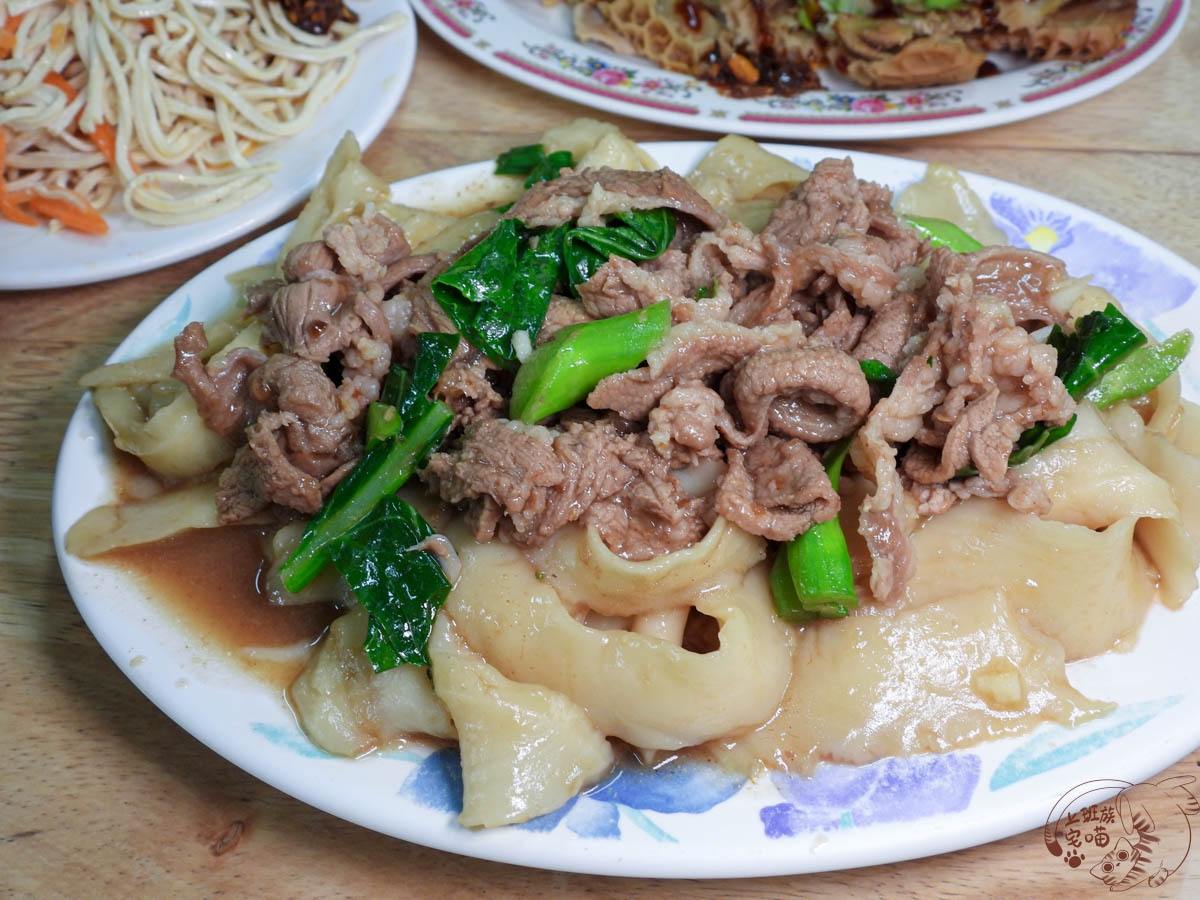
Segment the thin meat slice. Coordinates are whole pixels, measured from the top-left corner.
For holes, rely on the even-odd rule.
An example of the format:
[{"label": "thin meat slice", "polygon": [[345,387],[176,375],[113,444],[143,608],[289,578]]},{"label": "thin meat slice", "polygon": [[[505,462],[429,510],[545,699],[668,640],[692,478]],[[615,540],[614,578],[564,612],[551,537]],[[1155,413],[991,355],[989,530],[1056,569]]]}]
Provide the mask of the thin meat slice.
[{"label": "thin meat slice", "polygon": [[820,461],[804,441],[767,436],[744,453],[734,448],[727,449],[726,457],[728,469],[717,490],[715,501],[715,511],[746,531],[777,541],[787,541],[809,529],[813,524],[834,519],[840,507],[840,501]]},{"label": "thin meat slice", "polygon": [[171,376],[185,385],[196,404],[198,411],[208,427],[232,443],[237,444],[254,411],[249,395],[249,380],[251,375],[266,359],[263,353],[249,348],[236,348],[219,362],[206,366],[202,359],[209,347],[203,324],[192,321],[174,341],[176,361]]},{"label": "thin meat slice", "polygon": [[764,349],[748,357],[733,369],[731,393],[745,429],[753,436],[765,435],[769,429],[777,433],[815,443],[834,441],[851,434],[865,419],[871,403],[870,388],[857,361],[837,348],[807,346],[799,348]]},{"label": "thin meat slice", "polygon": [[516,219],[528,227],[555,227],[571,220],[578,220],[580,225],[600,225],[606,215],[633,210],[666,208],[695,217],[710,229],[719,229],[727,219],[677,174],[665,168],[654,172],[625,171],[605,167],[564,174],[553,180],[533,185],[503,216]]}]

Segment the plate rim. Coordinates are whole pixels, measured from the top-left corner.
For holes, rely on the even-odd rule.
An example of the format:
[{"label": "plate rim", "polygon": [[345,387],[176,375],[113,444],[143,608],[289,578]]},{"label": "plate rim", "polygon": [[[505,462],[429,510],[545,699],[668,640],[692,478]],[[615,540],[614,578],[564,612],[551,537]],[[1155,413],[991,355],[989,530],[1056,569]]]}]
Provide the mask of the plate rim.
[{"label": "plate rim", "polygon": [[[279,217],[307,197],[320,181],[325,159],[323,155],[319,164],[313,165],[304,177],[288,186],[274,187],[219,216],[192,225],[212,224],[209,229],[189,242],[168,244],[148,254],[128,255],[128,247],[119,247],[101,264],[88,263],[77,270],[44,267],[14,274],[10,266],[0,267],[0,291],[31,291],[96,284],[127,276],[142,274],[201,254],[237,239]],[[382,16],[401,12],[407,21],[396,31],[378,35],[377,42],[396,41],[395,57],[400,62],[387,76],[387,89],[359,126],[349,128],[364,149],[384,130],[408,89],[418,48],[415,10],[409,0],[369,0],[389,7],[379,7]],[[62,258],[70,258],[71,239],[86,241],[88,246],[102,246],[107,236],[97,238],[66,232],[67,240],[61,241]],[[359,49],[360,58],[346,80],[320,109],[325,109],[346,89],[360,72],[361,55],[373,42]],[[319,117],[303,131],[280,143],[299,141],[320,131]],[[18,235],[26,235],[28,227],[0,221],[0,240],[5,231]],[[50,234],[44,226],[38,225],[40,239],[60,238],[62,234]],[[174,226],[157,226],[155,233],[167,234]]]},{"label": "plate rim", "polygon": [[[1106,63],[1080,84],[1044,91],[1045,96],[996,110],[978,108],[948,115],[872,122],[835,121],[789,123],[784,116],[771,120],[753,116],[678,112],[664,105],[623,97],[608,89],[572,83],[532,71],[527,60],[505,59],[486,41],[475,42],[472,33],[446,14],[439,0],[412,0],[413,9],[426,25],[454,48],[491,70],[534,89],[616,115],[694,130],[740,134],[779,141],[881,141],[943,135],[998,126],[1046,114],[1095,97],[1134,77],[1158,59],[1175,41],[1185,24],[1192,0],[1160,0],[1164,21],[1133,57],[1118,65],[1121,52],[1094,62]],[[488,0],[516,20],[517,29],[617,64],[637,64],[643,72],[669,79],[688,78],[656,67],[647,60],[621,55],[595,45],[568,39],[531,21],[511,6],[509,0]],[[721,103],[730,100],[701,82],[702,97]],[[940,88],[978,88],[985,80],[976,79],[963,85],[947,85]],[[836,92],[838,96],[873,95],[880,91]],[[1021,99],[1020,92],[1012,92],[1012,98]]]},{"label": "plate rim", "polygon": [[[93,597],[81,601],[86,570],[97,565],[66,555],[63,538],[74,512],[64,491],[64,460],[74,447],[67,442],[97,411],[86,393],[71,415],[59,449],[52,498],[52,531],[60,568],[77,609],[107,655],[146,698],[201,743],[250,774],[309,805],[381,833],[466,856],[560,871],[648,877],[750,877],[846,869],[913,859],[974,846],[1041,826],[1029,816],[1049,810],[1061,791],[1029,786],[1038,801],[1015,804],[1009,815],[953,826],[953,837],[936,832],[932,843],[913,843],[899,852],[889,842],[832,866],[806,857],[806,846],[794,840],[781,842],[792,852],[763,858],[749,852],[737,861],[693,860],[686,872],[674,857],[656,863],[627,845],[621,851],[593,853],[581,844],[561,860],[548,860],[539,842],[514,840],[512,828],[477,834],[449,826],[398,828],[381,813],[356,807],[352,798],[326,797],[318,802],[271,764],[271,760],[229,733],[205,728],[203,711],[172,702],[170,685],[148,679],[151,670],[134,666]],[[223,264],[237,253],[247,257],[238,263],[252,264],[264,248],[281,239],[290,222],[244,245],[187,281],[156,306],[115,349],[109,359],[119,359],[145,338],[139,334],[156,315],[160,318],[206,276],[220,277]],[[1193,715],[1191,732],[1177,727],[1147,755],[1119,773],[1137,780],[1154,775],[1193,750],[1200,739],[1200,718]],[[1200,268],[1158,243],[1110,219],[1071,202],[989,176],[963,172],[966,177],[1018,188],[1040,200],[1050,199],[1056,209],[1086,212],[1090,217],[1149,244],[1200,282]],[[436,171],[394,183],[393,190],[452,176],[462,182],[490,172],[491,160]],[[697,158],[713,141],[642,142],[640,146],[653,155],[667,149]],[[792,144],[767,144],[766,148],[813,158],[829,155],[829,148]],[[923,162],[862,151],[850,151],[852,158],[866,157],[918,171]],[[1155,605],[1152,616],[1180,615]],[[344,765],[362,765],[367,760],[343,760]],[[1175,712],[1178,718],[1190,703],[1184,703]],[[1028,739],[1040,729],[1010,740]],[[1199,693],[1189,706],[1200,704]],[[1097,774],[1111,777],[1111,769]]]}]

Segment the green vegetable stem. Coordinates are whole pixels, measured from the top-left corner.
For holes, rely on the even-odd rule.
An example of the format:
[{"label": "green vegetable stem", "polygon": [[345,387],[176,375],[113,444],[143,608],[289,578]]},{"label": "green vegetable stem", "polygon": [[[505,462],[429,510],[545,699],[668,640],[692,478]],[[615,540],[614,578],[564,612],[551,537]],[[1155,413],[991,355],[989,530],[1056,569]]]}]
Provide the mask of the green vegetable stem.
[{"label": "green vegetable stem", "polygon": [[301,591],[328,563],[332,549],[355,525],[367,517],[378,504],[398,490],[440,442],[454,415],[444,403],[432,401],[428,395],[458,345],[458,334],[421,333],[418,337],[418,348],[412,372],[394,365],[381,390],[381,400],[367,408],[367,446],[363,458],[336,488],[307,527],[298,548],[280,569],[284,587],[293,592]]},{"label": "green vegetable stem", "polygon": [[884,396],[889,396],[899,375],[885,364],[875,359],[860,361],[860,367],[868,382],[878,385],[881,389]]},{"label": "green vegetable stem", "polygon": [[[769,579],[776,609],[781,617],[788,621],[801,622],[817,617],[830,618],[844,617],[858,605],[853,579],[853,571],[845,536],[836,517],[828,521],[815,524],[806,531],[780,547]],[[833,488],[837,489],[841,470],[850,445],[851,435],[834,444],[826,453],[825,466]]]},{"label": "green vegetable stem", "polygon": [[983,245],[954,223],[939,218],[912,216],[904,216],[905,221],[910,225],[924,238],[928,239],[935,246],[946,247],[953,251],[964,253],[980,250]]},{"label": "green vegetable stem", "polygon": [[1056,325],[1046,341],[1057,349],[1059,357],[1056,372],[1071,396],[1077,400],[1113,365],[1124,355],[1147,340],[1146,336],[1110,302],[1103,311],[1095,311],[1076,320],[1074,331],[1068,336]]},{"label": "green vegetable stem", "polygon": [[402,429],[403,421],[396,407],[390,404],[379,402],[373,402],[368,407],[366,415],[366,448],[370,449],[378,443],[399,434]]},{"label": "green vegetable stem", "polygon": [[331,546],[362,520],[383,500],[398,491],[441,439],[453,418],[453,411],[443,403],[435,401],[400,437],[378,443],[366,452],[354,469],[344,478],[309,524],[297,549],[281,568],[281,576],[284,586],[293,593],[301,590],[315,578],[329,561]]},{"label": "green vegetable stem", "polygon": [[573,405],[583,399],[603,377],[637,366],[665,336],[671,325],[670,302],[665,300],[635,312],[563,328],[530,355],[515,376],[509,416],[531,424]]},{"label": "green vegetable stem", "polygon": [[1185,330],[1173,335],[1157,345],[1139,348],[1130,353],[1105,372],[1096,385],[1083,396],[1102,410],[1121,400],[1141,396],[1158,385],[1179,368],[1190,349],[1192,342],[1192,332]]}]

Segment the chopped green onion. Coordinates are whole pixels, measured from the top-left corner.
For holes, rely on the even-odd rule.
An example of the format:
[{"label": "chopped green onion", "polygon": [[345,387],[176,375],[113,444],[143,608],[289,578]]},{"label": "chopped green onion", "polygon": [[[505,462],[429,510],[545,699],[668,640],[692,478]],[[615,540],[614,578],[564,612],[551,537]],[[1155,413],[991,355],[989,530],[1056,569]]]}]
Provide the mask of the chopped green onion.
[{"label": "chopped green onion", "polygon": [[514,381],[510,410],[511,417],[531,424],[573,405],[583,399],[602,378],[637,366],[665,336],[671,325],[670,301],[662,301],[646,308],[623,315],[565,327],[554,334],[550,340],[535,349],[519,370]]},{"label": "chopped green onion", "polygon": [[964,253],[980,250],[983,245],[954,223],[942,219],[930,217],[904,216],[903,218],[924,238],[928,239],[934,246],[946,247],[953,251]]}]

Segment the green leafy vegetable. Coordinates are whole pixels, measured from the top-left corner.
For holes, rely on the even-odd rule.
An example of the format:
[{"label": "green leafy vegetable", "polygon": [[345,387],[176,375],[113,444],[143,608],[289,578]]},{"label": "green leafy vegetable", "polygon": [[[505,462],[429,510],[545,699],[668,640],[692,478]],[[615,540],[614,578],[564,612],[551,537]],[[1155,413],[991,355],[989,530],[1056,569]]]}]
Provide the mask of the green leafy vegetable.
[{"label": "green leafy vegetable", "polygon": [[694,295],[694,300],[699,300],[714,296],[717,288],[717,283],[715,280],[708,285],[703,285],[697,289]]},{"label": "green leafy vegetable", "polygon": [[675,218],[671,210],[661,209],[617,213],[611,217],[615,225],[578,227],[566,224],[542,233],[533,232],[514,219],[501,220],[489,234],[431,283],[433,295],[462,334],[496,363],[513,372],[518,366],[511,335],[523,330],[533,339],[539,331],[555,286],[562,281],[573,293],[575,285],[587,280],[613,254],[640,261],[656,258],[666,249],[675,233]]},{"label": "green leafy vegetable", "polygon": [[612,215],[617,224],[577,227],[566,232],[563,248],[563,257],[570,289],[575,294],[575,286],[590,279],[601,265],[611,256],[620,256],[631,260],[644,261],[657,258],[665,251],[675,235],[676,225],[674,214],[665,207],[648,210],[633,210]]},{"label": "green leafy vegetable", "polygon": [[[828,521],[815,524],[780,548],[770,578],[776,610],[781,617],[794,622],[805,621],[816,616],[827,618],[845,617],[858,603],[853,581],[853,571],[845,536],[836,517]],[[842,439],[829,448],[824,461],[832,486],[837,489],[841,470],[853,436]]]},{"label": "green leafy vegetable", "polygon": [[1190,349],[1192,342],[1192,332],[1185,330],[1173,335],[1157,345],[1139,348],[1131,352],[1108,369],[1095,386],[1084,395],[1086,399],[1103,409],[1121,400],[1141,396],[1158,385],[1179,368]]},{"label": "green leafy vegetable", "polygon": [[527,188],[538,182],[552,180],[558,177],[560,168],[569,167],[573,164],[572,154],[568,151],[558,151],[546,154],[542,144],[515,147],[499,155],[496,160],[495,174],[516,175],[527,175],[524,185]]},{"label": "green leafy vegetable", "polygon": [[368,632],[364,648],[376,671],[383,671],[401,664],[428,665],[427,646],[434,618],[452,588],[434,554],[412,548],[433,534],[433,530],[414,508],[398,497],[390,496],[380,501],[376,507],[338,540],[331,550],[332,561],[369,614]]},{"label": "green leafy vegetable", "polygon": [[647,308],[626,314],[561,328],[551,339],[534,350],[519,370],[514,381],[510,410],[511,417],[531,424],[573,405],[583,399],[603,377],[637,366],[665,336],[671,325],[670,301],[662,301]]},{"label": "green leafy vegetable", "polygon": [[[433,402],[429,397],[429,393],[434,387],[459,344],[459,334],[424,332],[418,335],[418,346],[411,374],[406,370],[398,369],[403,375],[402,383],[403,387],[395,403],[403,420],[413,420],[422,416]],[[390,381],[399,367],[394,367]]]},{"label": "green leafy vegetable", "polygon": [[946,220],[930,217],[904,216],[903,218],[923,237],[931,241],[932,245],[946,247],[956,252],[973,252],[982,248],[982,244],[958,226]]},{"label": "green leafy vegetable", "polygon": [[532,249],[524,236],[524,227],[514,218],[499,221],[491,232],[432,282],[431,288],[435,298],[462,334],[496,363],[512,371],[518,366],[511,342],[512,333],[521,329],[534,336],[540,328],[559,272],[557,265],[549,272],[545,253]]}]

